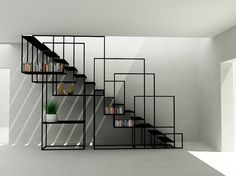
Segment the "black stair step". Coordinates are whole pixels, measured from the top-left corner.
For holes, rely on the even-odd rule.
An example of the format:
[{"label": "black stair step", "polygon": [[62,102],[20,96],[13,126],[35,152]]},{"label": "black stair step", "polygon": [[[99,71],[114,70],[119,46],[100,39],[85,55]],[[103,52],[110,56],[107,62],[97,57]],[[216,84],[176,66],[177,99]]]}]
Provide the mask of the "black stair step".
[{"label": "black stair step", "polygon": [[65,64],[69,65],[69,63],[64,59],[56,58],[52,59],[55,61],[53,62]]},{"label": "black stair step", "polygon": [[45,52],[46,51],[51,51],[47,46],[41,43],[38,39],[33,36],[23,36],[23,40],[24,39],[28,42],[30,43],[35,47],[40,50]]},{"label": "black stair step", "polygon": [[78,78],[83,78],[87,79],[87,76],[84,74],[79,74],[75,73],[74,76]]},{"label": "black stair step", "polygon": [[162,141],[162,142],[166,143],[175,142],[169,138],[165,136],[158,136],[156,137]]},{"label": "black stair step", "polygon": [[44,54],[49,57],[51,58],[56,57],[54,58],[59,58],[59,56],[53,51],[45,51]]},{"label": "black stair step", "polygon": [[129,118],[132,120],[144,120],[142,117],[134,116]]},{"label": "black stair step", "polygon": [[124,103],[113,103],[113,106],[124,106]]},{"label": "black stair step", "polygon": [[134,113],[134,111],[132,110],[127,110],[129,109],[125,110],[124,112],[129,113]]},{"label": "black stair step", "polygon": [[79,71],[73,66],[64,66],[64,69],[68,71]]},{"label": "black stair step", "polygon": [[93,85],[97,85],[96,84],[95,82],[84,82],[84,84],[89,85],[89,84]]},{"label": "black stair step", "polygon": [[154,130],[147,130],[149,131],[151,135],[163,135],[161,136],[165,135],[160,131],[156,129]]},{"label": "black stair step", "polygon": [[135,127],[138,128],[153,128],[153,126],[151,124],[147,123],[139,123],[141,124],[136,124]]}]

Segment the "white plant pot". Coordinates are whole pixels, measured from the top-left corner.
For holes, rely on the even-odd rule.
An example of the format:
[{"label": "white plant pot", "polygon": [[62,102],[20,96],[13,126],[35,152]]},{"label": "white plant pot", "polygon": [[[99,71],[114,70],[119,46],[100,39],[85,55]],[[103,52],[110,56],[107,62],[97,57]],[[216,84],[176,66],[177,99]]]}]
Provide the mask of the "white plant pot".
[{"label": "white plant pot", "polygon": [[57,122],[58,120],[58,115],[56,114],[46,114],[46,122]]}]

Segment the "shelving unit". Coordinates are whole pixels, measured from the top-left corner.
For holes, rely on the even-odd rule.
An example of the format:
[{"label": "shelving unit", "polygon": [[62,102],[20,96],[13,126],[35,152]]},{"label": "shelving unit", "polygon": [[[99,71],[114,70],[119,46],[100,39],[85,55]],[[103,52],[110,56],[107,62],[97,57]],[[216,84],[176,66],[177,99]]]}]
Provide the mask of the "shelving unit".
[{"label": "shelving unit", "polygon": [[[87,97],[93,97],[93,149],[142,149],[165,148],[172,149],[183,148],[183,133],[176,133],[175,112],[175,96],[157,96],[155,91],[156,91],[155,73],[147,73],[146,68],[145,58],[106,58],[105,36],[82,36],[60,35],[39,35],[35,36],[22,36],[21,65],[21,71],[23,74],[32,75],[32,82],[42,84],[41,138],[41,150],[78,150],[85,149],[86,145],[86,105]],[[43,111],[44,101],[47,106],[49,92],[56,97],[83,97],[82,108],[83,118],[79,120],[65,120],[61,119],[56,122],[46,122]],[[130,144],[120,144],[116,145],[106,144],[97,144],[96,135],[97,122],[96,113],[96,97],[102,97],[104,102],[103,115],[111,116],[113,122],[112,127],[117,130],[127,129],[131,135]],[[81,125],[82,131],[83,144],[74,144],[60,145],[56,144],[52,145],[48,145],[48,125],[70,125]],[[85,51],[86,43],[82,42],[76,42],[76,37],[102,38],[103,40],[103,58],[94,58],[93,67],[93,80],[88,79],[86,73],[86,56]],[[160,97],[173,98],[173,124],[168,126],[163,126],[157,125],[156,118],[156,100]],[[126,80],[119,80],[118,76],[123,75],[135,77],[139,76],[141,81],[143,81],[143,91],[140,95],[136,95],[132,98],[134,103],[133,108],[127,107],[126,96],[126,87],[128,83]],[[122,64],[129,61],[136,61],[142,66],[140,72],[114,72],[112,80],[106,80],[106,69],[108,60],[109,62],[118,61]],[[73,94],[58,94],[57,89],[59,83],[77,85],[78,78],[82,81],[81,86],[81,93],[73,92]],[[102,61],[103,65],[103,88],[97,88],[96,79],[96,61]],[[75,52],[75,45],[82,45],[83,57],[82,66],[82,70],[76,68],[75,63],[76,59]],[[151,122],[147,119],[146,105],[147,107],[146,99],[151,99],[153,99],[153,121]],[[116,94],[116,83],[121,83],[123,87],[123,102],[119,101]],[[72,63],[69,63],[65,56],[65,45],[72,45]],[[153,95],[147,95],[146,91],[147,79],[148,76],[152,77],[153,91]],[[143,117],[137,113],[136,107],[138,98],[142,98]],[[112,84],[114,94],[110,97],[106,96],[106,84]],[[62,45],[62,56],[60,57],[55,51],[55,45]],[[52,67],[52,71],[44,71],[43,65],[51,63]],[[41,41],[36,38],[39,37],[50,37],[53,41]],[[41,66],[40,71],[35,71],[33,66],[37,61]],[[177,135],[181,137],[180,146],[176,146],[176,139]],[[26,63],[30,65],[30,71],[24,71],[24,65]],[[60,80],[60,76],[65,76],[72,77],[68,80]],[[55,37],[59,37],[63,40],[61,42],[55,41]],[[73,40],[69,42],[65,40],[66,36],[72,38]],[[91,94],[87,93],[88,88],[93,90]],[[26,62],[24,62],[24,53],[26,53]],[[171,132],[165,132],[166,129],[171,129]],[[24,50],[24,41],[26,46],[26,50]],[[106,104],[109,99],[111,104]],[[54,64],[60,64],[56,68]],[[52,49],[51,49],[46,45],[50,45]],[[62,71],[58,71],[59,67]],[[44,88],[47,91],[44,93]]]}]

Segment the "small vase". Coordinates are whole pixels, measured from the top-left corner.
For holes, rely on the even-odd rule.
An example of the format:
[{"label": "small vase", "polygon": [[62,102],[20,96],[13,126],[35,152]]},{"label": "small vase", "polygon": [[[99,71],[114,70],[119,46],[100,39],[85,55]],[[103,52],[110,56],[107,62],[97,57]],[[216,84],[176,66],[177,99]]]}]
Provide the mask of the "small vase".
[{"label": "small vase", "polygon": [[57,122],[58,121],[58,117],[57,114],[46,114],[46,122]]},{"label": "small vase", "polygon": [[62,95],[64,95],[65,87],[64,89],[64,84],[63,83],[59,83],[57,90],[57,94]]},{"label": "small vase", "polygon": [[72,95],[73,93],[73,85],[71,84],[70,83],[67,87],[66,91],[68,95]]}]

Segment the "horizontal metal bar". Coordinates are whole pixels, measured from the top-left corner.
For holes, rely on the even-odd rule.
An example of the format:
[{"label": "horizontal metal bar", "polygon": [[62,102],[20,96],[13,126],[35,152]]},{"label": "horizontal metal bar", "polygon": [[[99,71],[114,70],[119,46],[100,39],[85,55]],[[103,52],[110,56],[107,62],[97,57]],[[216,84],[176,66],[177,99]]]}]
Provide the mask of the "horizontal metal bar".
[{"label": "horizontal metal bar", "polygon": [[124,73],[120,72],[116,73],[113,74],[117,75],[130,75],[128,74],[133,75],[152,75],[152,76],[156,74],[154,73],[147,73],[135,72],[131,73],[133,72],[129,72],[125,73],[124,71]]},{"label": "horizontal metal bar", "polygon": [[54,44],[52,43],[57,44],[78,44],[85,45],[85,43],[78,42],[72,43],[74,42],[42,42],[45,44]]},{"label": "horizontal metal bar", "polygon": [[82,37],[91,38],[89,37],[94,38],[92,37],[97,38],[105,38],[105,36],[101,36],[93,35],[95,36],[91,35],[51,35],[47,34],[43,35],[39,34],[35,34],[32,36],[38,37],[36,36],[41,37]]},{"label": "horizontal metal bar", "polygon": [[[173,98],[176,96],[170,95],[155,95],[157,96],[149,95],[145,95],[145,97],[166,97]],[[143,95],[136,95],[138,96],[133,96],[136,97],[144,97]]]},{"label": "horizontal metal bar", "polygon": [[140,60],[144,61],[146,59],[144,58],[93,58],[96,60],[100,59],[101,60],[105,60],[103,59],[108,60]]}]

